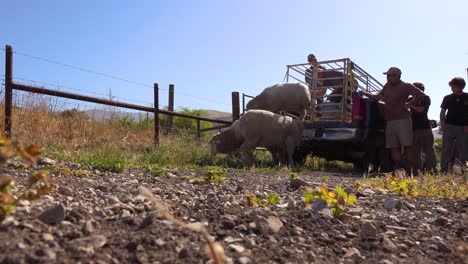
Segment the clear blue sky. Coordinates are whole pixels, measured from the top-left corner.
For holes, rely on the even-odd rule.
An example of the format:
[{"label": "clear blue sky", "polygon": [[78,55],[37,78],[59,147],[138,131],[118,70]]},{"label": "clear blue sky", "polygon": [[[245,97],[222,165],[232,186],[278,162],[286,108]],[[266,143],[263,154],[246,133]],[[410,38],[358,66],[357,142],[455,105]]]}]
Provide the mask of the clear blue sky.
[{"label": "clear blue sky", "polygon": [[[468,32],[466,20],[468,5],[467,0],[411,0],[375,1],[367,0],[341,1],[337,0],[321,1],[240,0],[232,1],[212,0],[188,1],[87,1],[27,1],[1,1],[2,13],[0,17],[0,43],[2,49],[7,44],[12,45],[15,51],[138,82],[146,85],[136,85],[79,71],[19,55],[14,55],[14,76],[54,84],[64,90],[104,97],[111,90],[118,100],[139,104],[152,102],[153,95],[152,84],[157,81],[161,87],[160,104],[167,105],[167,88],[170,83],[175,84],[175,107],[185,107],[231,111],[231,91],[255,95],[270,85],[282,82],[287,64],[304,63],[308,53],[315,53],[320,61],[349,57],[384,84],[386,78],[382,73],[391,66],[399,66],[403,72],[402,79],[409,82],[422,80],[432,101],[429,116],[437,120],[442,97],[451,92],[446,82],[454,76],[466,77],[468,62]],[[1,54],[0,74],[4,74],[4,50]]]}]

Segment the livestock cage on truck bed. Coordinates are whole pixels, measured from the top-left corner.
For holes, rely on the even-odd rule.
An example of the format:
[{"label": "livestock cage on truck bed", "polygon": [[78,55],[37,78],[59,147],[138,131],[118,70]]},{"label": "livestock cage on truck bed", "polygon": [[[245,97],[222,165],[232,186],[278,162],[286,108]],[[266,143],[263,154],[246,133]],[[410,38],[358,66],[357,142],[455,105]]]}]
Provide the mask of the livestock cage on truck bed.
[{"label": "livestock cage on truck bed", "polygon": [[348,58],[332,60],[318,62],[317,66],[313,67],[308,63],[287,65],[287,70],[283,82],[298,82],[308,86],[311,93],[313,107],[307,116],[304,123],[317,122],[334,122],[351,123],[355,118],[359,118],[359,107],[355,106],[353,110],[353,103],[360,102],[357,100],[353,100],[359,90],[370,92],[379,92],[383,87],[383,85],[355,63]]},{"label": "livestock cage on truck bed", "polygon": [[[300,83],[309,87],[312,99],[312,109],[308,113],[305,119],[304,123],[319,122],[332,122],[351,123],[353,119],[360,118],[358,105],[353,108],[353,103],[359,103],[359,99],[353,101],[353,97],[358,97],[357,92],[361,90],[369,92],[379,92],[384,86],[359,66],[348,58],[332,60],[318,62],[317,67],[311,67],[311,64],[307,63],[287,65],[287,70],[283,80],[284,83],[293,82]],[[243,94],[242,98],[243,112],[245,112],[246,100],[254,98],[254,96]]]},{"label": "livestock cage on truck bed", "polygon": [[[300,83],[308,87],[311,94],[312,106],[304,120],[304,130],[301,144],[295,152],[295,160],[301,163],[307,155],[320,156],[329,160],[339,160],[353,163],[359,168],[366,169],[370,163],[381,168],[390,168],[389,154],[385,147],[385,139],[384,135],[385,121],[383,115],[383,104],[370,99],[361,97],[358,92],[359,90],[375,93],[381,91],[383,85],[350,59],[346,58],[337,60],[321,61],[315,68],[308,63],[287,65],[287,69],[283,82]],[[242,101],[245,110],[246,99],[254,97],[243,94]],[[294,113],[284,113],[290,115]]]}]

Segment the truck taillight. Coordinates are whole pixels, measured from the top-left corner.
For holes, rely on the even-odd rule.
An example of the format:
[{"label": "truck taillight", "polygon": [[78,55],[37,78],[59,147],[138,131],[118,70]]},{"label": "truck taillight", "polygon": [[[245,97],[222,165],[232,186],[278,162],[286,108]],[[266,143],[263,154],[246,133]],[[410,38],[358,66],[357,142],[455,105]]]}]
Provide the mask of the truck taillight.
[{"label": "truck taillight", "polygon": [[352,98],[352,121],[363,121],[365,118],[365,103],[364,99],[358,96],[356,96]]}]

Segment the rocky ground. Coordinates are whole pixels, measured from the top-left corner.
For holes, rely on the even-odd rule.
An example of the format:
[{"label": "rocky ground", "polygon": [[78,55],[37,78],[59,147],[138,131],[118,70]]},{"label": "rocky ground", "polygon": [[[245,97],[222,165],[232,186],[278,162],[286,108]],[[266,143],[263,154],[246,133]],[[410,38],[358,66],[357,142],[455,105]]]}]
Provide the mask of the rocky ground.
[{"label": "rocky ground", "polygon": [[[21,201],[17,208],[0,226],[0,262],[5,263],[205,263],[210,260],[204,252],[205,242],[200,235],[184,229],[165,219],[156,211],[149,200],[139,195],[142,186],[147,188],[169,208],[177,218],[188,223],[202,222],[213,239],[223,245],[229,263],[468,263],[468,200],[454,200],[430,198],[401,199],[381,189],[356,189],[352,187],[357,176],[349,173],[308,171],[299,173],[297,178],[291,181],[289,173],[227,172],[225,184],[192,184],[193,177],[203,177],[206,172],[201,170],[173,169],[160,172],[158,177],[151,174],[144,168],[127,168],[124,173],[100,172],[88,166],[62,163],[55,166],[79,170],[82,177],[68,175],[63,169],[51,174],[57,181],[54,191],[37,202]],[[358,196],[357,205],[349,207],[348,212],[352,217],[351,222],[343,222],[333,217],[328,209],[318,206],[304,208],[303,189],[316,187],[324,184],[330,188],[339,185]],[[249,207],[246,202],[246,192],[254,192],[260,199],[271,193],[277,193],[282,200],[279,204],[262,207]],[[19,181],[15,192],[24,190],[31,169],[5,167],[0,169],[1,176],[9,175]]]}]

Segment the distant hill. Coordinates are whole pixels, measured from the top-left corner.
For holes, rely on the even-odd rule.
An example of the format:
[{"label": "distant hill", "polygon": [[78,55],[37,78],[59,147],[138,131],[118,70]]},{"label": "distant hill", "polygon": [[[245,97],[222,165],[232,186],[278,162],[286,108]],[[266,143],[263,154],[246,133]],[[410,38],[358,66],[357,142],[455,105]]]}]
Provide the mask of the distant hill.
[{"label": "distant hill", "polygon": [[227,121],[232,121],[232,113],[219,111],[215,110],[206,109],[200,109],[206,113],[202,116],[213,119],[217,119]]}]

